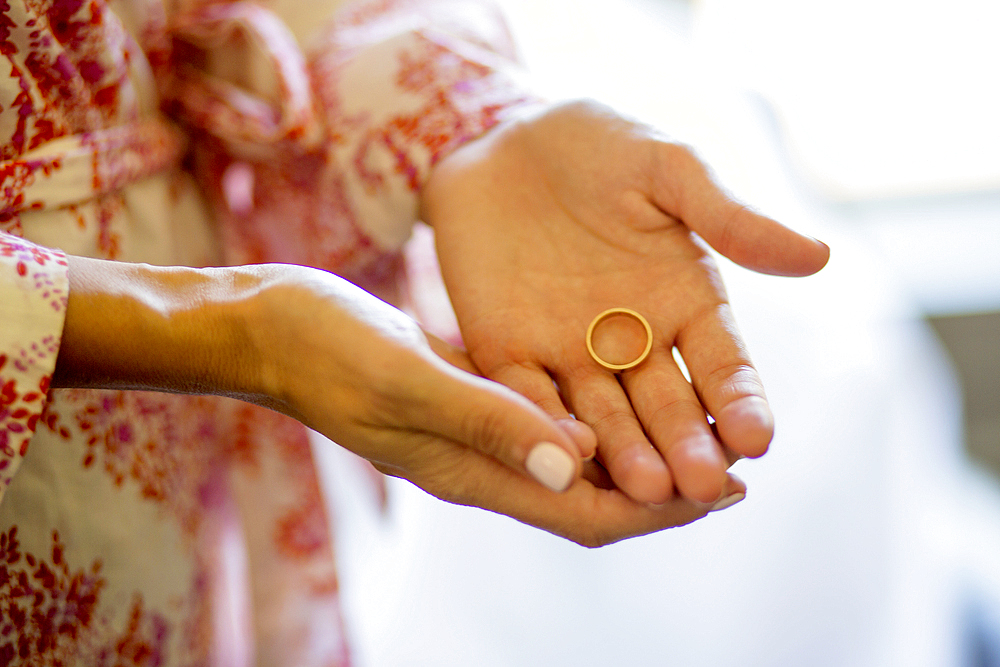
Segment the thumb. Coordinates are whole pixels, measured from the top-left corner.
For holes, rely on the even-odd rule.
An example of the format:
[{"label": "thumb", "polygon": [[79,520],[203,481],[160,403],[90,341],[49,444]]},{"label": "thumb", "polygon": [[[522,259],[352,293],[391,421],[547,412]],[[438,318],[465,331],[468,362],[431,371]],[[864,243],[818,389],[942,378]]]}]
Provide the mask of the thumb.
[{"label": "thumb", "polygon": [[711,172],[691,150],[681,145],[663,142],[658,145],[656,179],[653,185],[653,203],[667,214],[680,219],[687,227],[698,234],[722,255],[744,267],[761,273],[786,276],[807,276],[815,273],[824,267],[829,258],[829,247],[817,240],[799,233],[770,218],[757,213],[733,197],[720,186]]},{"label": "thumb", "polygon": [[464,445],[496,459],[513,469],[527,474],[553,491],[561,492],[567,489],[579,474],[581,455],[572,437],[542,410],[524,397],[503,385],[460,370],[433,356],[430,371],[434,377],[423,379],[423,399],[426,430],[441,437]]}]

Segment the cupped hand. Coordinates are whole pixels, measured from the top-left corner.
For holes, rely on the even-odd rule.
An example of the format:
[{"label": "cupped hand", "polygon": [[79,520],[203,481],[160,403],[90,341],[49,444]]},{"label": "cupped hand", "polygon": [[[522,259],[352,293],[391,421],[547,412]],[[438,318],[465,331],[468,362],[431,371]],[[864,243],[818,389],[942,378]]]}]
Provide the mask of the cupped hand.
[{"label": "cupped hand", "polygon": [[[422,218],[433,226],[443,275],[470,356],[484,375],[520,392],[554,418],[576,417],[592,427],[598,439],[598,458],[615,485],[635,501],[660,505],[676,495],[704,504],[720,497],[729,483],[726,450],[751,458],[765,453],[773,434],[773,420],[760,379],[737,329],[718,270],[705,242],[737,263],[756,271],[791,276],[809,275],[823,268],[829,248],[745,207],[723,191],[690,149],[594,103],[580,102],[551,107],[504,124],[445,158],[435,168],[422,196]],[[587,351],[585,335],[592,318],[610,307],[628,307],[646,316],[653,331],[653,350],[639,366],[616,374],[598,364]],[[673,355],[675,346],[690,373],[689,383]]]},{"label": "cupped hand", "polygon": [[[580,478],[581,461],[594,451],[592,434],[570,419],[560,424],[514,390],[472,374],[476,370],[464,352],[425,335],[408,316],[325,271],[285,266],[259,269],[272,272],[258,301],[257,317],[267,326],[255,327],[255,348],[264,350],[265,395],[275,400],[263,402],[297,419],[372,462],[382,472],[406,479],[443,500],[493,510],[591,547],[693,521],[711,510],[710,506],[680,499],[656,509],[633,501],[621,493]],[[727,478],[717,500],[721,507],[742,498],[746,487],[735,477]]]}]

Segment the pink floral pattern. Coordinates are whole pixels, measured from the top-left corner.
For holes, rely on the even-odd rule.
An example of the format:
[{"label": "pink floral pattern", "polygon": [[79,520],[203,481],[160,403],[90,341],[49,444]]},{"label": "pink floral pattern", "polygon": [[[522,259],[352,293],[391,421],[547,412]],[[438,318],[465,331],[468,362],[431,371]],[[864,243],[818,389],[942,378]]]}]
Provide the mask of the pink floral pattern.
[{"label": "pink floral pattern", "polygon": [[197,539],[204,516],[204,500],[196,491],[208,483],[214,463],[213,453],[205,444],[219,441],[225,422],[216,400],[208,397],[182,396],[144,392],[66,390],[46,405],[41,421],[50,432],[64,440],[84,443],[83,454],[79,463],[83,469],[101,469],[115,487],[121,489],[128,483],[134,485],[142,498],[152,502],[176,524],[188,539]]},{"label": "pink floral pattern", "polygon": [[[0,416],[0,495],[9,484],[20,461],[25,455],[43,409],[59,344],[58,334],[66,304],[65,269],[66,261],[63,255],[0,233],[0,262],[8,268],[0,278],[0,285],[12,300],[17,300],[38,315],[25,323],[22,332],[4,331],[0,334]],[[4,313],[6,321],[15,315],[0,304],[0,313]]]},{"label": "pink floral pattern", "polygon": [[40,667],[54,667],[73,664],[104,666],[132,665],[153,667],[167,663],[167,646],[172,627],[161,614],[148,609],[141,595],[136,593],[128,604],[121,628],[115,628],[100,611],[108,586],[101,559],[95,560],[83,568],[75,568],[67,561],[65,544],[56,530],[51,535],[51,549],[43,556],[24,551],[18,539],[18,530],[15,526],[0,535],[0,666],[24,664]]},{"label": "pink floral pattern", "polygon": [[[259,663],[329,667],[350,664],[341,619],[331,531],[307,432],[300,424],[269,411],[223,399],[109,391],[50,390],[67,298],[67,254],[166,264],[283,261],[328,268],[391,301],[401,294],[403,248],[417,214],[420,190],[435,162],[533,101],[517,86],[509,37],[492,11],[473,0],[370,0],[347,4],[333,16],[311,17],[318,28],[305,49],[285,13],[315,12],[320,3],[271,3],[266,0],[0,0],[0,639],[0,665],[208,665],[228,655],[256,655]],[[222,547],[224,534],[238,534],[250,567],[247,597],[255,612],[233,609],[222,583],[233,556]],[[233,652],[234,637],[219,634],[236,616],[253,618],[253,649]]]}]

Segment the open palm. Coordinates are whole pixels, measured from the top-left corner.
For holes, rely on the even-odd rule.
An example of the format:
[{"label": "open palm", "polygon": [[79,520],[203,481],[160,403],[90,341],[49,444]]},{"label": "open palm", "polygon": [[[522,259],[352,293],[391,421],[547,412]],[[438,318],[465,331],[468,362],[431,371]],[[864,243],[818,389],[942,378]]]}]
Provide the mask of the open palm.
[{"label": "open palm", "polygon": [[[441,267],[469,353],[483,374],[520,392],[558,419],[572,414],[593,428],[598,440],[598,458],[616,486],[637,502],[660,504],[678,493],[697,502],[713,502],[723,492],[732,455],[759,456],[766,451],[774,429],[762,385],[738,333],[717,268],[704,241],[736,262],[754,270],[785,275],[807,275],[819,270],[829,257],[826,246],[747,209],[724,193],[689,149],[596,104],[582,102],[551,107],[498,128],[446,158],[435,169],[424,193],[422,215],[435,229]],[[653,349],[644,363],[617,375],[595,362],[587,351],[585,333],[594,316],[611,307],[628,307],[646,316],[653,330]],[[692,378],[687,382],[672,353],[676,346]]]}]

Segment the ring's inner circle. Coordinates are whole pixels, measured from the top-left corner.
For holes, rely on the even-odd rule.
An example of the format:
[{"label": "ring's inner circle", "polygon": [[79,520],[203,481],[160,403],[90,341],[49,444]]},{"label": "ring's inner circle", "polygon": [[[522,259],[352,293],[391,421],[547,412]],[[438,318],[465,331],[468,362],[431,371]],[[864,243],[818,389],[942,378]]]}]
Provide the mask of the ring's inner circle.
[{"label": "ring's inner circle", "polygon": [[613,313],[604,317],[594,326],[591,339],[591,344],[596,355],[609,364],[618,365],[629,364],[642,355],[648,342],[646,329],[638,319],[628,313]]}]

